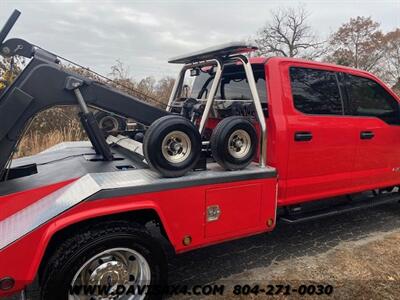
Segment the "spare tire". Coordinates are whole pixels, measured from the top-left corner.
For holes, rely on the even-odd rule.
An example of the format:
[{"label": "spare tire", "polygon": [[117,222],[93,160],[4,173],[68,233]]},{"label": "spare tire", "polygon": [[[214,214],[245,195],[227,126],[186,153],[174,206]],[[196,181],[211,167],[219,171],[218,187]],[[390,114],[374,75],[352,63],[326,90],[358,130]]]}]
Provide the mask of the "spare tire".
[{"label": "spare tire", "polygon": [[151,168],[166,177],[177,177],[182,176],[194,167],[199,159],[201,154],[201,136],[198,130],[192,122],[181,116],[175,115],[169,115],[161,118],[152,123],[145,134],[143,145],[143,152],[147,162]]},{"label": "spare tire", "polygon": [[232,116],[226,118],[219,122],[217,126],[213,130],[210,141],[212,154],[217,163],[227,170],[236,170],[243,169],[251,163],[255,156],[257,150],[258,140],[256,131],[252,123],[246,118],[239,116]]}]

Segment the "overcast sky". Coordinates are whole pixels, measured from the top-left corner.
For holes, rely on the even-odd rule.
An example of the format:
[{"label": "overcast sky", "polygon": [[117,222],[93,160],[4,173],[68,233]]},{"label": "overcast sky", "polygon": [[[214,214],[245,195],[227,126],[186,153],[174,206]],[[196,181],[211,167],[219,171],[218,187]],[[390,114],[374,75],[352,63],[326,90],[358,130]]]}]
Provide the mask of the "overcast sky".
[{"label": "overcast sky", "polygon": [[0,0],[0,23],[4,22],[15,7],[23,13],[9,37],[19,37],[106,75],[110,73],[110,67],[118,58],[128,65],[132,77],[137,79],[147,76],[154,76],[158,78],[168,75],[175,75],[177,68],[167,63],[167,58],[217,44],[239,40],[246,40],[257,32],[270,18],[269,12],[274,8],[304,5],[310,13],[309,21],[320,37],[325,37],[350,18],[358,15],[369,16],[380,23],[384,30],[391,30],[396,27],[400,27],[400,0],[362,1],[346,1],[342,0],[328,1],[227,1],[210,0],[184,1],[173,0],[165,1],[42,1],[30,0],[22,1]]}]

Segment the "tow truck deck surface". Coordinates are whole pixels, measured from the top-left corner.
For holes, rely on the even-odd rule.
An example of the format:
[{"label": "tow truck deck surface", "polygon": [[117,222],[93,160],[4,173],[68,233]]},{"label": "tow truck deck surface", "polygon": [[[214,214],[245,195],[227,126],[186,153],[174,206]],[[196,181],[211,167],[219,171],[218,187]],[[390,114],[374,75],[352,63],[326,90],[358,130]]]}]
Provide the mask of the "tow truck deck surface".
[{"label": "tow truck deck surface", "polygon": [[[90,142],[66,142],[58,144],[34,156],[14,159],[11,166],[15,168],[36,164],[38,173],[6,182],[0,182],[0,196],[36,188],[88,175],[98,179],[111,180],[115,178],[115,183],[108,189],[118,189],[122,187],[138,188],[145,192],[165,189],[173,187],[178,188],[202,184],[215,183],[272,177],[276,176],[276,171],[273,167],[259,168],[255,162],[246,169],[232,172],[226,172],[217,164],[212,162],[207,164],[207,170],[193,172],[187,176],[179,178],[164,178],[159,174],[150,170],[143,158],[134,152],[124,151],[124,149],[113,148],[116,159],[112,161],[100,161]],[[116,182],[123,179],[122,185]]]},{"label": "tow truck deck surface", "polygon": [[[36,163],[38,173],[30,176],[0,183],[0,194],[3,198],[0,219],[0,249],[4,248],[43,224],[82,202],[111,198],[117,201],[118,197],[182,189],[192,187],[206,187],[205,190],[218,184],[235,188],[235,186],[243,186],[243,182],[249,182],[254,180],[271,178],[275,183],[276,179],[276,170],[271,167],[260,168],[255,162],[243,170],[227,172],[216,163],[207,163],[207,170],[192,172],[183,177],[175,178],[165,178],[156,172],[149,169],[143,158],[133,152],[124,151],[120,147],[112,148],[117,160],[109,161],[97,161],[97,156],[90,142],[65,142],[57,145],[32,157],[27,157],[13,160],[13,167],[25,166],[31,163]],[[20,209],[24,204],[20,201],[14,201],[15,196],[36,191],[44,190],[57,183],[62,183],[63,187]],[[192,195],[183,193],[187,199],[186,204],[193,215],[192,204]],[[270,203],[276,203],[276,199],[268,198]],[[240,198],[232,197],[232,204]],[[170,206],[174,207],[174,202],[171,198]],[[275,185],[271,194],[275,194]],[[32,197],[24,201],[32,201]],[[183,209],[186,207],[182,206],[177,209]],[[14,228],[10,232],[8,228]],[[244,206],[238,202],[239,206]]]},{"label": "tow truck deck surface", "polygon": [[141,157],[135,153],[126,151],[114,147],[113,150],[117,160],[107,161],[101,160],[93,148],[90,142],[67,142],[56,145],[36,155],[12,160],[11,168],[23,168],[30,165],[36,165],[37,173],[29,176],[17,178],[7,182],[0,182],[0,195],[5,195],[16,192],[39,187],[83,176],[90,173],[118,172],[129,168],[136,169],[148,168]]}]

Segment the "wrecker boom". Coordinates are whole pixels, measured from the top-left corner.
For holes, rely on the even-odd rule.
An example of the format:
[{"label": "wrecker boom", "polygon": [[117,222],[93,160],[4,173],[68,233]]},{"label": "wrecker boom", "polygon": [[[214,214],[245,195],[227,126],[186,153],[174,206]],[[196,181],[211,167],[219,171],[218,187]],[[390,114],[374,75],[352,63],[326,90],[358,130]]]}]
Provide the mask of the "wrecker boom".
[{"label": "wrecker boom", "polygon": [[102,154],[106,160],[111,160],[112,156],[101,132],[97,125],[91,112],[87,110],[86,105],[113,112],[124,117],[131,118],[145,125],[149,125],[159,118],[171,114],[169,112],[150,105],[139,99],[121,92],[113,88],[92,80],[63,68],[57,56],[22,39],[11,39],[4,41],[10,31],[20,15],[19,11],[15,10],[0,32],[0,54],[5,57],[20,56],[32,59],[13,83],[0,94],[0,117],[2,124],[0,131],[0,172],[4,171],[11,156],[23,132],[30,120],[39,112],[51,107],[62,105],[78,105],[82,108],[80,116],[84,127],[97,153]]}]

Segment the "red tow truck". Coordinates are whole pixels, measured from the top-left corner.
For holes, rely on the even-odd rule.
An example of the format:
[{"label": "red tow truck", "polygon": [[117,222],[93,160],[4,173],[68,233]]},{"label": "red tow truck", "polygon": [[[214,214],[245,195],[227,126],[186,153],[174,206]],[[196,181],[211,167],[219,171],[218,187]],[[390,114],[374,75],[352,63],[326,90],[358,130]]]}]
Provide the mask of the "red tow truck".
[{"label": "red tow truck", "polygon": [[[40,288],[40,299],[112,299],[97,292],[91,295],[71,295],[70,290],[77,286],[108,286],[112,292],[119,286],[146,286],[148,294],[115,295],[113,299],[149,299],[162,297],[152,290],[167,283],[167,258],[161,238],[177,253],[273,230],[278,221],[294,223],[399,200],[400,166],[400,123],[399,98],[378,78],[367,72],[330,64],[287,58],[249,58],[245,55],[256,48],[244,43],[232,43],[174,58],[169,62],[183,65],[174,87],[166,111],[155,108],[138,99],[62,68],[58,56],[21,39],[4,40],[20,13],[15,11],[0,33],[0,53],[7,57],[18,55],[29,58],[30,62],[17,79],[0,94],[0,296],[8,296],[19,292],[23,300],[26,296],[25,290],[35,282]],[[58,105],[79,105],[82,124],[88,134],[89,141],[62,143],[31,157],[12,159],[12,155],[28,123],[39,111]],[[101,131],[88,107],[98,108],[143,124],[143,131],[107,136]],[[189,74],[194,80],[190,95],[184,95],[183,90]],[[149,223],[157,224],[160,235],[155,235],[148,228]]]}]

